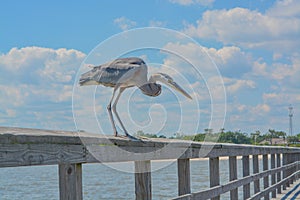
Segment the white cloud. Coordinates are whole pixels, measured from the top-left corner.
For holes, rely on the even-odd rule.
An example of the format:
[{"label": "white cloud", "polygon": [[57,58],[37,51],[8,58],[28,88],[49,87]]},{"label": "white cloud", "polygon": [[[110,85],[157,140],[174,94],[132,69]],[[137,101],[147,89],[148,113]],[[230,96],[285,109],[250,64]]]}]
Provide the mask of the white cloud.
[{"label": "white cloud", "polygon": [[17,107],[21,106],[25,104],[25,100],[29,95],[29,91],[27,86],[25,85],[18,85],[18,87],[14,86],[6,85],[2,84],[0,84],[0,92],[1,96],[0,100],[1,108],[4,109],[6,105],[10,105],[10,107]]},{"label": "white cloud", "polygon": [[267,11],[267,15],[277,17],[300,17],[300,2],[297,0],[279,0]]},{"label": "white cloud", "polygon": [[[210,72],[214,71],[216,76],[218,71],[220,71],[221,75],[227,77],[235,78],[239,78],[246,73],[251,72],[253,63],[254,64],[252,56],[250,54],[243,51],[238,47],[234,46],[226,46],[219,49],[214,48],[200,47],[198,45],[190,43],[184,44],[168,43],[164,48],[173,52],[180,52],[181,57],[175,56],[170,56],[164,61],[164,65],[173,67],[182,66],[177,68],[182,70],[189,71],[182,67],[184,63],[182,58],[187,58],[202,72]],[[191,74],[195,74],[194,71],[190,71]],[[210,57],[206,56],[209,55]],[[216,64],[216,66],[213,65]]]},{"label": "white cloud", "polygon": [[[44,116],[43,119],[47,121],[45,116],[58,116],[58,112],[66,112],[64,119],[70,119],[71,110],[66,111],[66,107],[71,107],[72,89],[76,72],[79,68],[81,63],[85,56],[82,52],[71,49],[56,49],[37,47],[27,47],[23,48],[13,48],[8,53],[0,55],[0,71],[1,75],[0,84],[0,92],[1,96],[0,103],[1,104],[0,113],[6,113],[3,123],[26,126],[38,126],[44,122],[38,120],[37,116]],[[61,119],[52,119],[56,122]],[[70,124],[72,122],[65,122]]]},{"label": "white cloud", "polygon": [[261,76],[267,79],[271,80],[276,81],[277,84],[281,85],[282,88],[299,88],[300,66],[300,55],[296,53],[296,54],[289,56],[291,57],[284,57],[286,58],[282,61],[278,60],[279,61],[276,60],[272,63],[269,64],[260,59],[254,62],[252,70],[252,74],[256,76]]},{"label": "white cloud", "polygon": [[226,47],[226,46],[220,49],[210,48],[205,48],[219,69],[222,75],[228,77],[239,77],[246,73],[250,71],[253,63],[252,59],[250,55],[242,51],[239,47],[233,46]]},{"label": "white cloud", "polygon": [[234,94],[240,91],[240,90],[253,89],[257,86],[256,85],[254,81],[250,80],[242,80],[236,79],[224,78],[224,82],[226,86],[226,91],[230,93],[230,94]]},{"label": "white cloud", "polygon": [[123,16],[118,18],[117,17],[114,21],[114,25],[115,23],[122,31],[130,29],[136,26],[137,24],[136,22],[129,19]]},{"label": "white cloud", "polygon": [[254,115],[261,114],[265,115],[266,113],[270,112],[271,109],[269,105],[265,104],[258,104],[257,106],[253,107],[251,111],[253,114]]},{"label": "white cloud", "polygon": [[168,0],[172,3],[180,4],[181,5],[186,6],[198,4],[204,6],[211,6],[214,2],[216,0]]},{"label": "white cloud", "polygon": [[167,23],[162,21],[152,20],[149,22],[149,26],[152,27],[165,27]]},{"label": "white cloud", "polygon": [[[48,48],[36,47],[27,47],[23,48],[13,48],[6,54],[0,55],[0,72],[8,74],[11,76],[21,78],[18,80],[13,80],[16,82],[26,82],[37,83],[42,84],[51,82],[58,83],[58,82],[65,83],[70,82],[81,62],[85,56],[82,52],[72,49],[68,50],[63,48],[57,50]],[[2,78],[10,78],[6,76]]]},{"label": "white cloud", "polygon": [[[201,19],[198,20],[196,25],[187,25],[184,31],[189,35],[195,37],[217,40],[225,44],[232,44],[249,48],[259,47],[260,48],[265,48],[277,52],[290,50],[291,51],[297,49],[300,43],[299,37],[300,29],[300,19],[294,15],[284,16],[276,16],[269,14],[274,12],[264,14],[257,11],[237,7],[229,10],[213,10],[204,12]],[[277,7],[283,12],[285,11],[284,8]],[[299,3],[295,3],[298,7]]]}]

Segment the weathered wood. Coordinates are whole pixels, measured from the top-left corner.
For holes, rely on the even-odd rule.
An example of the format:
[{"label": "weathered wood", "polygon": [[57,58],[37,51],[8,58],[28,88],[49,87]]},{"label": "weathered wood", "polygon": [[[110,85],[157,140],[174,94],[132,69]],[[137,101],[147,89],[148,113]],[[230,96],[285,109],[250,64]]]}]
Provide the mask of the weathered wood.
[{"label": "weathered wood", "polygon": [[[287,155],[285,152],[283,155],[282,153],[282,158],[283,156],[282,160],[283,164],[281,165],[287,165],[288,164]],[[283,171],[283,175],[282,179],[285,179],[287,176],[287,170],[285,170]],[[285,190],[286,190],[287,184],[288,183],[284,184],[283,185],[282,189]]]},{"label": "weathered wood", "polygon": [[[263,170],[266,171],[268,170],[268,155],[266,154],[267,155],[263,155]],[[265,176],[263,180],[264,188],[265,189],[269,187],[269,176]],[[264,198],[265,200],[269,200],[269,194],[267,194],[269,193],[265,194]]]},{"label": "weathered wood", "polygon": [[[253,174],[255,174],[259,173],[259,164],[258,155],[253,155],[252,160],[253,158]],[[258,193],[260,190],[260,182],[259,180],[255,180],[254,183],[254,194]]]},{"label": "weathered wood", "polygon": [[[277,168],[281,166],[281,154],[276,154],[276,166]],[[277,182],[280,182],[281,180],[281,174],[283,173],[279,172],[278,172],[276,176],[277,178]],[[281,194],[281,185],[279,185],[277,189],[277,193],[280,194]]]},{"label": "weathered wood", "polygon": [[[293,154],[288,154],[288,163],[292,163],[293,161]],[[288,171],[288,176],[292,174],[293,172],[293,168],[290,168]],[[288,182],[290,185],[293,184],[293,179],[289,179],[291,180]]]},{"label": "weathered wood", "polygon": [[180,196],[182,195],[191,193],[191,189],[190,174],[190,160],[188,159],[179,159],[177,160],[178,172],[178,195]]},{"label": "weathered wood", "polygon": [[[250,172],[249,157],[250,156],[244,156],[242,157],[243,169],[243,177],[245,177],[249,176]],[[244,199],[248,199],[250,196],[250,183],[246,184],[243,187],[243,197]]]},{"label": "weathered wood", "polygon": [[0,167],[55,164],[70,163],[74,163],[113,162],[171,159],[189,159],[202,157],[241,156],[282,153],[300,153],[300,148],[272,147],[266,147],[246,145],[222,144],[201,143],[197,142],[162,139],[153,139],[142,142],[136,141],[131,141],[127,139],[109,136],[105,136],[100,134],[92,134],[81,132],[53,131],[42,130],[0,127]]},{"label": "weathered wood", "polygon": [[[287,163],[297,160],[295,155],[300,153],[300,148],[292,148],[282,147],[223,144],[204,143],[188,141],[161,139],[149,139],[142,141],[133,141],[123,138],[79,132],[55,131],[32,129],[14,128],[0,127],[0,167],[6,167],[59,164],[60,184],[61,191],[73,191],[71,192],[63,192],[64,195],[76,192],[78,197],[82,196],[81,185],[81,163],[135,161],[136,198],[151,199],[151,168],[150,160],[174,159],[178,159],[178,170],[179,174],[184,174],[183,178],[179,178],[179,192],[190,193],[190,172],[183,170],[190,168],[188,159],[203,157],[209,158],[210,170],[210,182],[211,188],[204,191],[180,196],[184,199],[198,199],[206,196],[209,198],[220,199],[220,195],[226,192],[232,191],[232,196],[236,195],[237,188],[243,186],[247,188],[250,183],[254,181],[254,189],[257,194],[256,196],[267,195],[276,187],[280,193],[280,185],[288,183],[297,176],[289,176],[297,169],[296,165]],[[229,157],[229,166],[236,166],[236,156],[243,156],[243,162],[245,165],[244,178],[240,180],[236,180],[236,169],[233,168],[230,176],[231,182],[220,187],[219,158],[223,156]],[[271,154],[277,154],[277,168],[268,170],[268,161],[267,157]],[[277,172],[277,183],[270,187],[266,187],[270,174],[273,182],[273,176]],[[258,155],[263,155],[264,171],[259,174]],[[253,155],[253,175],[249,175],[249,155]],[[76,173],[69,176],[63,174],[68,171],[68,167],[73,167]],[[264,178],[264,190],[259,192],[259,179]],[[279,167],[280,158],[281,153],[284,166]],[[273,164],[276,159],[271,157],[271,168],[273,168]],[[282,170],[284,179],[280,179],[280,174]],[[249,190],[245,189],[246,197]],[[75,179],[73,182],[69,180],[70,178]],[[68,181],[73,183],[74,184],[66,184]]]},{"label": "weathered wood", "polygon": [[299,175],[300,173],[299,171],[296,172],[278,182],[272,186],[265,189],[259,193],[256,194],[251,197],[250,200],[259,200],[263,197],[270,193],[271,191],[276,190],[276,187],[277,189],[279,185],[284,185],[287,183],[285,182],[291,181],[289,180]]},{"label": "weathered wood", "polygon": [[[216,158],[209,158],[209,165],[210,181],[210,187],[212,187],[220,185],[220,179],[219,162],[219,157],[214,157]],[[213,197],[212,200],[219,200],[220,198],[220,196],[215,196],[217,197]]]},{"label": "weathered wood", "polygon": [[81,164],[60,164],[59,167],[59,182],[60,200],[81,200],[83,199],[82,192],[82,168]]},{"label": "weathered wood", "polygon": [[136,200],[141,200],[141,199],[146,200],[150,200],[152,199],[152,195],[151,176],[151,162],[149,161],[135,161],[135,190]]},{"label": "weathered wood", "polygon": [[[230,156],[229,159],[229,181],[233,181],[237,179],[237,157],[235,156]],[[233,188],[235,189],[230,190],[230,199],[238,199],[238,188]]]},{"label": "weathered wood", "polygon": [[[179,200],[192,199],[196,199],[194,200],[201,199],[209,199],[212,197],[217,196],[221,194],[223,194],[231,190],[260,179],[270,175],[278,173],[280,171],[286,170],[291,168],[300,164],[299,160],[298,162],[292,163],[285,166],[281,166],[280,168],[271,169],[267,171],[260,172],[260,173],[248,176],[241,179],[235,180],[223,185],[216,186],[206,190],[190,194],[191,195],[184,195],[173,199]],[[258,194],[259,197],[263,197],[266,193],[266,191],[264,190]],[[270,191],[277,188],[278,186],[277,184],[276,187],[268,188],[267,191]],[[299,170],[298,172],[293,175],[295,175],[300,174]],[[284,183],[287,181],[285,179]],[[284,182],[280,182],[281,184]]]},{"label": "weathered wood", "polygon": [[[274,169],[275,167],[275,154],[271,154],[271,169]],[[274,185],[276,182],[276,174],[272,174],[271,177],[271,185]],[[276,190],[273,190],[271,196],[272,198],[276,198]]]}]

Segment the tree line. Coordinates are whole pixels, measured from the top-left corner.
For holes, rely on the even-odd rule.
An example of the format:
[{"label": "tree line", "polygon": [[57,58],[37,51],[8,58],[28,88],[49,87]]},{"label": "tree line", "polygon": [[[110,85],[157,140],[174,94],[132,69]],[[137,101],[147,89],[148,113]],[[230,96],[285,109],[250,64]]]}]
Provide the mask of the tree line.
[{"label": "tree line", "polygon": [[[283,131],[278,130],[270,129],[265,133],[261,133],[260,131],[256,131],[252,133],[244,133],[240,131],[225,131],[225,129],[221,129],[218,133],[213,133],[213,129],[205,129],[203,133],[199,133],[192,135],[188,135],[177,133],[170,137],[167,137],[170,139],[179,139],[196,141],[201,142],[205,141],[208,142],[231,143],[238,144],[266,145],[285,145],[289,144],[291,146],[300,146],[300,133],[293,136],[289,136]],[[165,135],[160,135],[144,133],[143,131],[138,131],[136,134],[137,136],[153,138],[167,138]]]}]

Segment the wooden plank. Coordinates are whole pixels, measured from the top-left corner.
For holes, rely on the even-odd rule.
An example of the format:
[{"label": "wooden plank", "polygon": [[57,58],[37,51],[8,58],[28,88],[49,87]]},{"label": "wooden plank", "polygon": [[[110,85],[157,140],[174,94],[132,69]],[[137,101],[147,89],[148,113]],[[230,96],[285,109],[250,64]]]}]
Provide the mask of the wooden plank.
[{"label": "wooden plank", "polygon": [[[268,170],[268,154],[264,154],[266,155],[263,155],[263,170],[266,171]],[[269,176],[265,176],[263,179],[264,189],[268,188],[269,186]],[[264,198],[265,200],[269,200],[269,194],[265,194]]]},{"label": "wooden plank", "polygon": [[[276,166],[277,168],[281,166],[281,154],[276,154]],[[279,172],[278,172],[276,176],[277,178],[277,182],[280,182],[281,180],[281,174],[283,173]],[[277,189],[277,193],[280,194],[281,194],[281,185],[279,185]]]},{"label": "wooden plank", "polygon": [[190,174],[190,160],[188,159],[179,159],[177,160],[178,172],[178,195],[180,196],[182,195],[191,193],[191,189]]},{"label": "wooden plank", "polygon": [[[282,155],[283,159],[282,157],[283,165],[287,165],[288,163],[287,157],[288,157],[286,153],[283,153]],[[284,170],[283,173],[283,177],[281,178],[285,179],[287,176],[287,170]],[[285,184],[284,184],[282,189],[285,190],[286,190],[287,185],[288,187],[287,183]]]},{"label": "wooden plank", "polygon": [[[254,174],[244,178],[232,181],[224,185],[222,185],[216,186],[206,190],[194,193],[188,195],[184,195],[173,199],[183,200],[190,199],[209,199],[213,197],[218,195],[223,194],[231,190],[252,182],[271,175],[290,168],[296,166],[300,164],[300,160],[298,162],[286,165],[279,168],[271,169],[270,170],[261,172],[257,174]],[[265,193],[265,191],[264,191],[257,196],[264,197],[260,195]],[[300,174],[300,172],[297,173]],[[278,187],[278,185],[275,186]]]},{"label": "wooden plank", "polygon": [[[250,156],[244,156],[242,157],[243,169],[243,177],[245,177],[249,176],[250,172],[249,157]],[[244,199],[248,199],[250,196],[250,183],[246,184],[243,187],[243,197]]]},{"label": "wooden plank", "polygon": [[[219,157],[215,157],[217,158],[209,158],[209,165],[210,181],[210,187],[212,187],[220,185],[220,179],[219,162]],[[216,196],[210,199],[215,200],[220,200],[220,196],[218,196],[220,195]]]},{"label": "wooden plank", "polygon": [[[290,162],[288,163],[292,163],[296,161],[296,157],[294,156],[297,154],[291,153],[290,156]],[[290,174],[294,173],[296,171],[296,167],[294,167],[290,169]],[[291,179],[290,184],[293,184],[295,180],[296,179]]]},{"label": "wooden plank", "polygon": [[287,181],[288,182],[289,182],[291,178],[292,179],[299,175],[300,173],[299,171],[296,172],[278,182],[274,185],[265,189],[259,193],[256,194],[251,197],[250,200],[260,200],[260,199],[268,194],[274,190],[276,190],[276,187],[277,189],[279,185],[285,185]]},{"label": "wooden plank", "polygon": [[68,163],[85,163],[87,159],[87,154],[85,149],[83,145],[74,145],[68,144],[70,145],[58,144],[33,144],[27,143],[29,144],[0,144],[0,167],[11,167],[20,166],[43,165],[59,164]]},{"label": "wooden plank", "polygon": [[150,160],[146,161],[135,161],[135,190],[136,200],[142,200],[140,199],[146,200],[150,200],[152,199],[152,195],[151,176],[151,164]]},{"label": "wooden plank", "polygon": [[[255,174],[259,173],[259,162],[258,155],[254,155],[252,156],[253,160],[253,174]],[[259,180],[255,180],[254,183],[254,194],[258,193],[260,190],[260,182]]]},{"label": "wooden plank", "polygon": [[80,164],[60,164],[59,167],[59,182],[60,200],[81,200],[83,199],[82,192],[82,165]]},{"label": "wooden plank", "polygon": [[[271,154],[271,169],[274,169],[275,167],[275,154]],[[271,177],[271,185],[274,185],[276,182],[276,174],[272,174]],[[271,194],[272,199],[273,198],[276,198],[276,190],[273,190]]]},{"label": "wooden plank", "polygon": [[[237,179],[237,157],[235,156],[230,156],[229,159],[229,181],[232,181]],[[235,189],[230,190],[230,199],[238,199],[238,188],[233,188]]]},{"label": "wooden plank", "polygon": [[[56,131],[32,129],[14,128],[0,127],[0,167],[11,166],[38,165],[67,163],[63,160],[70,157],[58,158],[54,157],[53,154],[58,155],[62,152],[66,154],[70,152],[72,156],[68,163],[100,162],[116,162],[146,160],[177,159],[179,157],[182,159],[189,159],[203,157],[240,156],[281,153],[300,153],[300,148],[272,147],[267,147],[247,145],[221,144],[215,144],[176,140],[162,139],[148,139],[142,142],[130,140],[118,137],[106,136],[99,134],[92,134],[81,132]],[[22,152],[29,153],[25,156],[25,160],[20,160]],[[53,152],[60,148],[60,152]]]},{"label": "wooden plank", "polygon": [[[75,171],[81,171],[81,163],[79,168],[76,163],[109,162],[136,161],[135,164],[137,170],[150,168],[150,160],[173,159],[179,159],[187,160],[193,158],[206,157],[210,157],[210,183],[211,185],[210,196],[218,196],[214,199],[219,199],[220,192],[229,191],[235,189],[239,184],[246,185],[250,183],[249,180],[255,181],[259,177],[263,175],[261,173],[246,177],[240,181],[232,181],[227,185],[220,187],[219,168],[219,156],[225,156],[229,157],[254,155],[281,154],[285,155],[282,162],[286,164],[295,160],[294,155],[300,153],[300,148],[272,147],[246,145],[222,144],[203,143],[188,141],[161,139],[148,139],[144,141],[131,141],[127,139],[109,136],[95,134],[60,131],[14,128],[0,127],[0,167],[5,167],[39,165],[59,164],[61,173],[68,171],[62,166],[74,166]],[[151,199],[151,173],[146,172],[136,173],[136,179],[140,180],[135,183],[140,187],[139,181],[144,182],[144,187],[149,192],[143,192],[150,194]],[[263,174],[266,179],[270,174],[279,173],[278,169],[265,171]],[[285,171],[284,177],[286,177],[294,171],[296,165],[285,165],[295,167]],[[63,186],[66,178],[66,177],[60,181]],[[196,193],[185,197],[192,196],[197,197]],[[189,182],[188,177],[184,182]],[[288,167],[281,168],[287,169]]]}]

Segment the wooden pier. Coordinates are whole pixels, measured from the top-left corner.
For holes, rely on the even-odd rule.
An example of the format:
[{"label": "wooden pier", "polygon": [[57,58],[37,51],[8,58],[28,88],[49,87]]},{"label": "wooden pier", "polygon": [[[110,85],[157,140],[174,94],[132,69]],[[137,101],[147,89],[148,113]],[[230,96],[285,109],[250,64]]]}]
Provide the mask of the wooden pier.
[{"label": "wooden pier", "polygon": [[[217,200],[222,198],[222,194],[230,191],[230,198],[234,200],[239,199],[238,188],[242,188],[243,199],[268,199],[275,198],[299,178],[299,170],[300,148],[261,146],[205,143],[164,139],[155,139],[140,141],[130,141],[126,139],[102,136],[98,134],[91,134],[80,132],[54,131],[45,130],[16,128],[0,127],[0,167],[10,167],[40,165],[59,165],[59,188],[61,200],[83,200],[82,189],[82,164],[88,163],[123,162],[133,161],[135,168],[135,195],[137,200],[145,200],[152,199],[151,176],[151,160],[177,159],[178,183],[178,196],[174,198],[178,200],[207,199]],[[191,193],[191,184],[190,159],[208,158],[209,165],[210,189]],[[220,169],[219,162],[221,156],[229,159],[228,183],[220,185]],[[237,179],[238,157],[242,157],[242,166],[243,178]],[[262,165],[258,160],[262,156]]]}]

